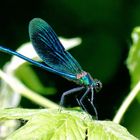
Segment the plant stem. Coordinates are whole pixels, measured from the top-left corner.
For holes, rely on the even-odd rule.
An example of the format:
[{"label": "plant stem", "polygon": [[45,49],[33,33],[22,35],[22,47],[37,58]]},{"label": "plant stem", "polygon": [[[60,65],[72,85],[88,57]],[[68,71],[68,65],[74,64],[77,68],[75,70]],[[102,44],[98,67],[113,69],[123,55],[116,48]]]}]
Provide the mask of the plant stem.
[{"label": "plant stem", "polygon": [[132,102],[139,92],[140,90],[140,80],[136,85],[131,91],[122,104],[118,111],[113,120],[113,122],[118,123],[120,123],[123,116],[126,111]]},{"label": "plant stem", "polygon": [[58,107],[60,106],[55,103],[45,98],[34,92],[28,88],[17,79],[11,75],[9,75],[0,70],[0,76],[4,81],[5,79],[5,81],[13,90],[27,98],[40,105],[44,107],[51,108],[60,108]]}]

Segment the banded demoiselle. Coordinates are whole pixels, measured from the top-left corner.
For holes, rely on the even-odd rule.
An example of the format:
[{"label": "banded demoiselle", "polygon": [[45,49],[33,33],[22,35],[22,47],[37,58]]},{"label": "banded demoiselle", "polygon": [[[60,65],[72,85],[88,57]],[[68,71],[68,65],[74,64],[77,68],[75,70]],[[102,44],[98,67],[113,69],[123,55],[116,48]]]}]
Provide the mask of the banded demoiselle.
[{"label": "banded demoiselle", "polygon": [[[84,100],[86,99],[90,103],[91,107],[93,110],[97,119],[98,119],[98,116],[97,111],[93,103],[94,95],[94,91],[98,92],[102,88],[102,84],[99,80],[91,78],[90,74],[84,71],[79,64],[70,53],[66,51],[61,43],[58,38],[56,34],[47,22],[39,18],[35,18],[30,21],[29,26],[29,36],[35,50],[39,56],[44,62],[45,63],[38,62],[29,58],[28,58],[21,54],[8,48],[7,48],[0,46],[0,51],[8,53],[19,57],[29,62],[50,72],[54,73],[74,82],[79,86],[63,93],[61,97],[60,104],[62,106],[64,105],[65,97],[69,95],[74,94],[77,101],[79,105],[84,111],[88,112],[87,108],[88,107],[84,105]],[[86,91],[80,97],[78,96],[80,91],[84,91],[82,90]],[[88,96],[90,92],[90,99]]]}]

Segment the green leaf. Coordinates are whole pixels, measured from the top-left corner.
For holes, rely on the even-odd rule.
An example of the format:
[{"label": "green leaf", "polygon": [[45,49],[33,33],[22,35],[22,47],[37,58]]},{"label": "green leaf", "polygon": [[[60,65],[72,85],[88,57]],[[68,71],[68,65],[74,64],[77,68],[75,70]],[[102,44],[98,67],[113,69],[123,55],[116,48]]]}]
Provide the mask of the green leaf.
[{"label": "green leaf", "polygon": [[84,139],[93,140],[110,140],[108,139],[115,140],[139,140],[133,136],[123,127],[110,121],[98,121],[92,120],[92,118],[87,114],[83,112],[73,111],[68,111],[62,110],[61,112],[57,110],[38,109],[38,110],[25,109],[21,109],[17,108],[19,109],[1,109],[0,112],[0,121],[2,121],[12,119],[19,119],[28,120],[28,121],[25,125],[21,127],[6,138],[6,140],[20,140],[32,140],[69,140],[86,140]]},{"label": "green leaf", "polygon": [[[132,39],[133,43],[129,52],[129,54],[127,60],[127,67],[128,67],[131,78],[131,87],[133,88],[140,80],[140,27],[136,27],[136,29],[135,27],[132,33]],[[139,101],[140,103],[140,94],[137,94],[137,98]]]},{"label": "green leaf", "polygon": [[94,140],[92,139],[97,140],[138,140],[138,139],[131,135],[130,134],[127,130],[127,129],[118,124],[114,123],[110,121],[93,121],[93,123],[90,123],[88,127],[89,133],[89,140]]},{"label": "green leaf", "polygon": [[34,71],[29,65],[25,64],[21,66],[17,69],[16,68],[15,75],[17,77],[28,86],[28,87],[36,92],[49,95],[54,94],[56,93],[56,89],[53,87],[44,87],[40,80],[39,79]]},{"label": "green leaf", "polygon": [[131,79],[132,87],[134,87],[139,80],[140,82],[140,27],[136,27],[136,29],[135,27],[132,33],[132,39],[133,43],[130,49],[129,54],[127,60],[127,66],[129,70],[130,76],[131,74]]}]

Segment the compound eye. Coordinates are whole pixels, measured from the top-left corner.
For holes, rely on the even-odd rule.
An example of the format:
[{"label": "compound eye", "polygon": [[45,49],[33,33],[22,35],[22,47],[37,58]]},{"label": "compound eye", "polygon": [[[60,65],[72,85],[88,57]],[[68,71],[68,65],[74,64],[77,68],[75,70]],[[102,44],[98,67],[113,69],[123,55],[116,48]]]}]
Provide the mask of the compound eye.
[{"label": "compound eye", "polygon": [[95,88],[96,92],[99,92],[100,91],[102,87],[102,83],[98,80],[96,80],[96,84]]}]

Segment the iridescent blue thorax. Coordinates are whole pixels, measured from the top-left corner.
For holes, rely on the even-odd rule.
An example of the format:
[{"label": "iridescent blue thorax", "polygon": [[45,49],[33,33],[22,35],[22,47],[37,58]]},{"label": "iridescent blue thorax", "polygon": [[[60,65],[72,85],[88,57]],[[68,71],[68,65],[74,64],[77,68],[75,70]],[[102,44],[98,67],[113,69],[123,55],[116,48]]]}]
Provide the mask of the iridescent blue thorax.
[{"label": "iridescent blue thorax", "polygon": [[80,73],[82,74],[77,74],[77,78],[78,82],[77,80],[78,84],[86,86],[94,86],[94,84],[95,84],[93,79],[90,75],[90,74],[84,71],[85,72]]},{"label": "iridescent blue thorax", "polygon": [[102,83],[98,80],[97,79],[93,79],[90,74],[84,71],[80,74],[77,74],[77,78],[76,83],[82,85],[86,87],[93,88],[94,88],[96,92],[99,92],[100,91],[102,87]]}]

